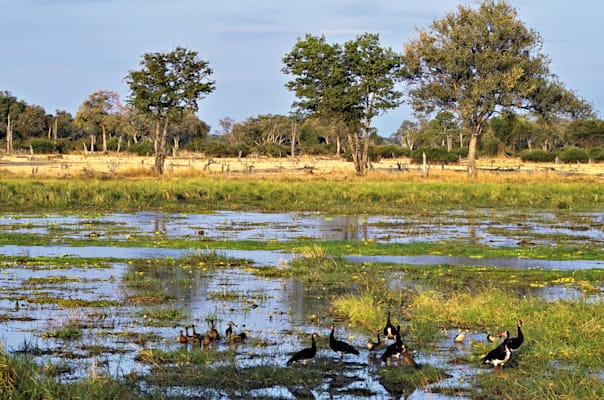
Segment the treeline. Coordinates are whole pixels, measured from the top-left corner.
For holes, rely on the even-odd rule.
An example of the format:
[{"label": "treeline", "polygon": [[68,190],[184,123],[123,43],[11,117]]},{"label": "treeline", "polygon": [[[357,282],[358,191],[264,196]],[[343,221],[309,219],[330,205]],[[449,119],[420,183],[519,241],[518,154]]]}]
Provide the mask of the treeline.
[{"label": "treeline", "polygon": [[[5,152],[57,154],[92,152],[125,152],[140,155],[153,155],[155,151],[153,137],[154,123],[122,104],[116,92],[98,91],[86,98],[75,116],[66,111],[58,111],[51,115],[41,106],[28,104],[5,91],[0,93],[0,138]],[[250,117],[240,122],[228,117],[221,119],[218,128],[211,133],[211,127],[192,113],[187,113],[169,126],[169,151],[175,153],[182,150],[203,153],[210,157],[245,157],[252,154],[274,157],[285,157],[298,154],[350,157],[346,139],[346,126],[318,119],[269,114]],[[604,121],[597,119],[571,121],[561,120],[546,126],[513,113],[505,113],[491,119],[479,147],[479,156],[517,156],[526,161],[596,162],[604,160]],[[424,152],[430,162],[453,163],[467,156],[468,138],[453,115],[442,111],[431,120],[403,121],[399,129],[387,138],[379,136],[374,130],[370,139],[369,159],[375,161],[385,158],[410,158],[421,163]],[[12,130],[12,142],[9,149],[7,139],[8,130]]]}]

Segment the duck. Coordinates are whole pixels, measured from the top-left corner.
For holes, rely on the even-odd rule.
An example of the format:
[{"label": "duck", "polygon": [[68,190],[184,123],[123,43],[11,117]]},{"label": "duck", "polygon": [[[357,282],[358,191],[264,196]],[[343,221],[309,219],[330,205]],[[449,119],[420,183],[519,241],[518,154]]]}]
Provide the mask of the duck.
[{"label": "duck", "polygon": [[496,335],[494,335],[489,332],[487,332],[486,335],[486,340],[493,343],[497,342],[499,339],[500,338]]},{"label": "duck", "polygon": [[504,339],[496,348],[492,350],[485,356],[480,360],[485,364],[492,364],[496,371],[498,367],[502,371],[505,364],[510,360],[511,356],[511,351],[508,345],[509,335],[509,331],[503,331],[498,334],[499,337],[503,337]]},{"label": "duck", "polygon": [[180,331],[180,334],[178,338],[179,343],[184,344],[186,344],[188,341],[188,339],[186,335],[184,335],[182,328]]},{"label": "duck", "polygon": [[343,341],[337,340],[334,335],[335,327],[333,324],[328,326],[328,329],[332,329],[329,338],[329,344],[331,349],[336,352],[340,355],[340,359],[343,359],[344,354],[350,354],[359,355],[359,352],[351,345]]},{"label": "duck", "polygon": [[380,358],[380,360],[384,362],[391,358],[398,358],[402,354],[403,350],[403,346],[404,344],[400,335],[400,327],[395,330],[395,342],[387,346],[386,350],[384,352]]},{"label": "duck", "polygon": [[317,349],[315,339],[319,335],[316,333],[312,333],[311,338],[311,347],[304,348],[296,353],[287,361],[287,366],[295,362],[300,362],[305,365],[307,361],[311,359],[316,355]]},{"label": "duck", "polygon": [[192,335],[188,338],[194,343],[200,343],[202,339],[202,335],[195,331],[195,325],[191,325],[192,331]]},{"label": "duck", "polygon": [[237,326],[233,321],[229,321],[228,324],[228,326],[225,331],[225,336],[228,342],[229,339],[230,341],[233,331],[232,326]]},{"label": "duck", "polygon": [[366,346],[368,350],[373,351],[377,350],[381,348],[383,344],[381,341],[380,335],[380,331],[378,330],[376,334],[377,334],[377,341],[375,342],[371,341],[371,338],[368,342]]},{"label": "duck", "polygon": [[507,344],[508,348],[513,352],[513,351],[517,351],[522,344],[524,340],[524,336],[522,331],[521,328],[523,326],[523,322],[520,318],[517,323],[517,336],[508,339]]},{"label": "duck", "polygon": [[210,319],[211,328],[210,329],[210,336],[211,340],[217,340],[221,337],[220,336],[217,329],[216,330],[215,324],[213,319]]},{"label": "duck", "polygon": [[408,365],[416,369],[420,369],[420,365],[416,363],[414,359],[408,351],[407,347],[403,342],[401,348],[401,353],[403,357],[403,362]]},{"label": "duck", "polygon": [[394,339],[395,337],[395,329],[391,322],[391,315],[390,311],[388,311],[387,318],[386,326],[384,327],[383,332],[384,336],[389,339]]},{"label": "duck", "polygon": [[462,344],[464,341],[467,330],[464,330],[460,332],[454,337],[454,342],[460,344]]}]

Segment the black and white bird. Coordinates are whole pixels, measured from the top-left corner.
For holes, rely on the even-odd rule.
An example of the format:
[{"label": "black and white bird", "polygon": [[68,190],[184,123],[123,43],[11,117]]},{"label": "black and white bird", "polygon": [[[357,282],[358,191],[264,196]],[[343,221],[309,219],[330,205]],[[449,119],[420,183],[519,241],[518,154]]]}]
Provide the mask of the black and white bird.
[{"label": "black and white bird", "polygon": [[383,330],[384,337],[388,339],[394,339],[396,334],[395,327],[392,325],[391,320],[391,315],[389,310],[388,312],[386,324],[386,325]]},{"label": "black and white bird", "polygon": [[485,356],[480,360],[485,364],[492,364],[496,371],[498,368],[502,371],[505,364],[510,360],[511,356],[511,351],[508,344],[509,338],[509,331],[502,331],[497,336],[504,337],[504,339],[496,348],[492,350]]},{"label": "black and white bird", "polygon": [[387,346],[386,350],[384,352],[380,358],[380,360],[384,362],[391,358],[398,358],[403,352],[403,348],[404,344],[400,335],[400,327],[396,328],[398,329],[394,329],[395,335],[395,342]]},{"label": "black and white bird", "polygon": [[331,331],[329,339],[329,344],[331,349],[339,354],[341,360],[345,354],[350,354],[359,355],[358,350],[351,345],[343,341],[335,339],[334,333],[335,327],[333,324],[328,326]]},{"label": "black and white bird", "polygon": [[523,326],[523,322],[522,320],[518,320],[517,325],[517,336],[515,337],[509,338],[507,344],[510,350],[512,351],[516,351],[522,344],[524,340],[524,336],[522,331],[521,328]]},{"label": "black and white bird", "polygon": [[317,351],[317,345],[316,347],[315,337],[319,337],[317,333],[313,333],[311,336],[312,344],[311,342],[311,347],[304,348],[293,355],[287,362],[288,365],[297,362],[304,364],[315,356]]}]

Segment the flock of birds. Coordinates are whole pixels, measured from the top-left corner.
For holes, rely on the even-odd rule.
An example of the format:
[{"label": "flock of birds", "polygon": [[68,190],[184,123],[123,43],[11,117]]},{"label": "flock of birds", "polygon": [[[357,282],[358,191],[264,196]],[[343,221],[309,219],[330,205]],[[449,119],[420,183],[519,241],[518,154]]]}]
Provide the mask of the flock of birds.
[{"label": "flock of birds", "polygon": [[[389,311],[386,324],[383,330],[377,330],[376,341],[370,339],[366,346],[369,351],[377,351],[386,347],[379,359],[382,363],[394,359],[401,359],[403,363],[419,370],[420,365],[414,360],[402,338],[400,325],[393,326]],[[487,334],[487,341],[494,342],[501,340],[499,344],[481,359],[482,363],[492,365],[496,371],[502,371],[504,366],[511,358],[512,352],[517,351],[525,339],[522,331],[523,321],[518,319],[517,328],[517,336],[510,337],[510,331],[501,331],[496,335]],[[202,334],[195,331],[195,325],[186,326],[184,332],[181,328],[178,340],[182,344],[194,343],[203,346],[207,346],[221,338],[213,319],[208,320],[210,327],[208,331]],[[335,327],[333,324],[326,327],[331,330],[329,338],[330,349],[337,353],[342,361],[345,354],[359,355],[359,351],[352,345],[335,337]],[[312,332],[311,339],[311,346],[298,351],[287,360],[287,364],[298,363],[305,363],[315,357],[317,350],[316,338],[320,335]],[[238,326],[230,320],[224,333],[227,343],[243,342],[247,337],[245,331],[235,334],[232,328]],[[457,343],[464,343],[466,331],[462,331],[453,339]],[[380,340],[382,333],[385,341]],[[188,330],[192,329],[191,335]]]},{"label": "flock of birds", "polygon": [[[420,365],[416,363],[402,339],[401,330],[399,324],[394,328],[390,318],[390,313],[388,313],[386,324],[382,332],[377,330],[376,341],[370,340],[367,344],[367,349],[371,351],[376,351],[386,346],[385,350],[379,358],[382,363],[395,358],[402,359],[403,363],[419,370]],[[511,354],[521,346],[524,340],[524,336],[521,328],[523,324],[523,320],[518,320],[517,327],[517,337],[510,337],[510,331],[502,331],[495,335],[487,334],[487,341],[494,342],[501,340],[498,345],[480,360],[485,364],[492,364],[495,370],[503,370],[504,365],[511,359]],[[329,340],[329,345],[332,350],[339,354],[341,360],[345,354],[350,354],[359,355],[359,351],[350,344],[335,338],[334,333],[335,328],[332,324],[326,328],[331,329]],[[305,363],[316,355],[317,351],[317,347],[315,339],[319,335],[316,333],[311,334],[311,347],[305,348],[295,353],[287,362],[288,365],[297,362]],[[463,343],[467,331],[463,331],[454,338],[455,343]],[[386,338],[386,342],[382,342],[380,332]],[[393,342],[387,345],[391,339]]]},{"label": "flock of birds", "polygon": [[[210,328],[207,332],[203,334],[196,332],[195,325],[185,326],[184,332],[181,328],[178,339],[179,343],[184,344],[191,343],[202,346],[208,346],[212,343],[218,341],[221,337],[215,325],[215,321],[213,319],[209,319]],[[243,331],[237,334],[233,332],[233,327],[238,325],[232,321],[228,321],[228,326],[225,331],[225,336],[227,343],[235,343],[245,341],[247,335],[245,331]],[[192,333],[189,335],[189,329],[192,329]]]}]

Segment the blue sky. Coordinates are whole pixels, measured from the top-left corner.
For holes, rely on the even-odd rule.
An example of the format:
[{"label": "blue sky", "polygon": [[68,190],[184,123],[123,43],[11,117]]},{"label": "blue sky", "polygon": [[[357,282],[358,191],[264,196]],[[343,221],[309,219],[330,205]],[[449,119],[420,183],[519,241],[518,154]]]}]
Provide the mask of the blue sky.
[{"label": "blue sky", "polygon": [[[167,52],[179,45],[198,52],[213,67],[216,90],[200,102],[199,116],[216,130],[220,119],[228,116],[238,121],[261,114],[288,114],[293,98],[284,86],[288,78],[281,72],[283,56],[291,50],[297,39],[308,33],[325,35],[328,41],[342,43],[364,32],[379,33],[383,45],[401,52],[403,43],[416,34],[416,29],[425,27],[461,4],[476,5],[476,1],[442,0],[409,1],[401,0],[308,0],[304,1],[270,0],[225,0],[221,2],[194,0],[0,0],[2,15],[0,25],[0,90],[7,90],[26,103],[40,105],[50,113],[63,109],[74,114],[87,96],[98,90],[116,90],[126,100],[128,89],[123,79],[130,70],[138,69],[141,56],[148,52]],[[544,44],[543,51],[551,57],[551,68],[566,86],[591,103],[600,114],[604,107],[604,55],[600,41],[604,36],[604,24],[600,21],[604,11],[604,2],[593,0],[511,0],[524,24],[541,34]],[[409,109],[403,106],[375,120],[379,135],[386,137],[396,130],[403,120],[412,118]]]}]

